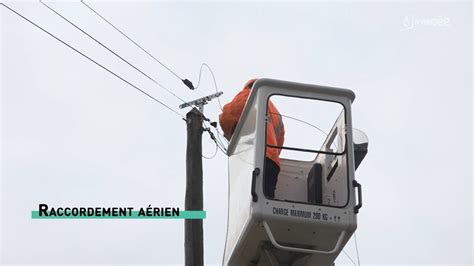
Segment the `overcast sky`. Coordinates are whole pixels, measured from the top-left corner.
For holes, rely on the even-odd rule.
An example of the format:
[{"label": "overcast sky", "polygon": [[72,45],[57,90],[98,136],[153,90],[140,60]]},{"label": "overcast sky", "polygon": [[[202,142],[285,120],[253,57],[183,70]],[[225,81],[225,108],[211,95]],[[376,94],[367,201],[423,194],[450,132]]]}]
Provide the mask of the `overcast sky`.
[{"label": "overcast sky", "polygon": [[[207,62],[215,72],[223,104],[231,100],[249,78],[264,77],[352,89],[357,96],[353,104],[353,125],[369,135],[369,153],[355,175],[363,187],[364,205],[358,217],[357,237],[362,265],[473,264],[472,167],[472,3],[357,3],[353,2],[243,3],[89,2],[100,12],[180,75],[196,83],[201,62]],[[32,220],[29,213],[41,203],[57,206],[175,206],[184,208],[186,131],[184,122],[177,116],[0,6],[1,22],[1,152],[1,263],[146,263],[183,264],[183,220]],[[52,6],[184,99],[189,100],[215,92],[209,72],[204,71],[199,93],[190,92],[173,76],[92,13],[78,1],[63,3],[47,1]],[[7,2],[10,6],[57,35],[175,109],[180,102],[99,46],[37,2]],[[207,218],[204,222],[205,260],[207,264],[219,264],[223,254],[227,212],[227,157],[219,153],[213,160],[204,160],[204,202]],[[219,111],[217,103],[213,102],[205,108],[207,117],[217,121]],[[203,154],[212,154],[215,147],[206,135]],[[345,251],[355,260],[356,256],[353,238]],[[350,264],[350,260],[342,254],[336,264]]]}]

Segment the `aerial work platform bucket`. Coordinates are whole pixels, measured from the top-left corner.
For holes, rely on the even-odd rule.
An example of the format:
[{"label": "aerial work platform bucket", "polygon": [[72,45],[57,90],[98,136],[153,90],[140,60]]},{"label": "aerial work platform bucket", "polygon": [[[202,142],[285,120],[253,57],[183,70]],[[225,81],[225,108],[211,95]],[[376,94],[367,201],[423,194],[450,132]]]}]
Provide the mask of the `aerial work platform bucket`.
[{"label": "aerial work platform bucket", "polygon": [[[227,237],[223,265],[332,265],[335,260],[356,229],[357,225],[356,215],[362,205],[361,196],[361,187],[354,177],[355,170],[366,154],[368,142],[364,133],[357,132],[358,137],[354,138],[355,131],[352,127],[351,108],[355,95],[351,90],[268,79],[259,79],[254,84],[228,147],[229,163],[229,201]],[[273,198],[264,194],[264,182],[268,168],[266,157],[269,149],[277,149],[280,153],[278,180]],[[285,137],[283,145],[270,145],[267,139],[267,125],[272,118],[268,108],[268,104],[273,104],[279,111],[279,116],[284,125]],[[354,143],[354,139],[361,139],[358,143]]]}]

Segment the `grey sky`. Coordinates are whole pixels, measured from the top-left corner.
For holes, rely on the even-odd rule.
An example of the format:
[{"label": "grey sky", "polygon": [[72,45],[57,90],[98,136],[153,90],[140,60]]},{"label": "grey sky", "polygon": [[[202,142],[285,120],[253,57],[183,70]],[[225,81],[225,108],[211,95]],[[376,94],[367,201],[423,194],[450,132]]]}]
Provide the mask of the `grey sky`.
[{"label": "grey sky", "polygon": [[[220,90],[224,91],[221,102],[228,102],[250,77],[265,77],[353,89],[357,96],[353,106],[353,125],[369,135],[369,154],[355,175],[364,188],[364,206],[359,214],[357,235],[362,265],[473,264],[472,197],[472,3],[341,3],[310,2],[298,3],[248,3],[90,2],[93,6],[179,74],[196,82],[200,64],[205,61],[213,68]],[[31,220],[30,213],[40,202],[53,206],[184,206],[185,171],[184,167],[186,136],[184,123],[175,115],[19,18],[1,6],[1,95],[2,99],[1,246],[1,263],[149,263],[180,264],[184,261],[183,222],[171,220]],[[188,91],[179,81],[94,15],[78,1],[67,3],[50,2],[52,6],[185,99],[189,100],[214,92],[211,76],[204,71],[200,94]],[[11,6],[176,109],[180,102],[159,88],[56,16],[38,2],[6,2]],[[227,178],[226,157],[219,153],[214,160],[204,161],[205,223],[205,263],[221,263],[226,223]],[[419,23],[410,28],[412,21],[434,19],[448,21],[447,25],[428,25]],[[215,102],[206,107],[206,114],[216,121],[219,111]],[[203,154],[210,154],[215,150],[212,142],[205,135]],[[355,259],[354,242],[350,241],[346,250]],[[337,264],[351,263],[342,254]]]}]

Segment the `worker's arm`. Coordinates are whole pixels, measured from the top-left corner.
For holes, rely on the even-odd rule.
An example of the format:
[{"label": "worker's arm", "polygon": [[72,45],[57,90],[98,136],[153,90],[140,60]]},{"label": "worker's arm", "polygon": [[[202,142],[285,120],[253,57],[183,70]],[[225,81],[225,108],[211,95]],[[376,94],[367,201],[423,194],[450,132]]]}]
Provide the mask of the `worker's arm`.
[{"label": "worker's arm", "polygon": [[220,114],[219,119],[220,125],[224,133],[224,137],[229,140],[234,132],[236,126],[239,120],[248,97],[250,90],[248,89],[244,89],[236,95],[232,101],[224,106],[222,114]]}]

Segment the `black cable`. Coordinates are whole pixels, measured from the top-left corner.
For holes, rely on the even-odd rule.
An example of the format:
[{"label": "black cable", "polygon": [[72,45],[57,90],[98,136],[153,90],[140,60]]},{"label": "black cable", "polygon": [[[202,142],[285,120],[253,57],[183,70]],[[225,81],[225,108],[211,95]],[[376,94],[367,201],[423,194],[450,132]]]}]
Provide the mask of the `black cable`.
[{"label": "black cable", "polygon": [[118,28],[98,12],[89,5],[82,0],[80,2],[84,5],[103,20],[112,27],[116,30],[140,49],[165,68],[166,69],[172,74],[183,82],[189,89],[194,90],[194,87],[191,81],[182,78],[171,69],[159,60],[130,37],[121,30]]},{"label": "black cable", "polygon": [[13,9],[1,2],[0,4],[15,14],[31,24],[44,32],[63,44],[84,57],[116,77],[145,95],[157,102],[166,108],[179,116],[184,119],[186,119],[182,115],[170,107],[159,100],[155,98],[138,87],[127,80],[123,78],[117,74],[91,58],[72,46],[64,41],[43,28],[24,16],[19,13]]},{"label": "black cable", "polygon": [[[223,143],[219,135],[221,135],[217,127],[217,123],[215,122],[213,122],[205,121],[210,124],[210,127],[206,128],[206,131],[209,131],[211,139],[212,139],[217,143],[218,143],[220,148],[222,149],[220,150],[226,154],[227,154],[227,150],[226,146],[228,146],[228,142],[227,145]],[[216,130],[217,136],[217,138],[215,138],[215,135],[211,132],[210,128],[212,127]]]},{"label": "black cable", "polygon": [[217,122],[210,122],[210,119],[206,118],[207,119],[206,122],[208,122],[210,125],[211,126],[216,130],[217,136],[219,140],[220,143],[224,146],[225,146],[224,143],[220,137],[221,135],[224,138],[227,145],[229,144],[229,142],[220,132],[217,125]]},{"label": "black cable", "polygon": [[207,131],[210,137],[216,144],[219,149],[223,154],[227,155],[227,149],[225,147],[221,147],[218,142],[215,136],[212,131],[211,131],[209,127],[205,127],[204,130],[205,131]]},{"label": "black cable", "polygon": [[51,11],[67,22],[78,30],[97,43],[114,55],[130,66],[143,75],[151,81],[174,96],[180,100],[184,103],[186,102],[185,100],[180,97],[164,86],[134,65],[114,51],[97,39],[69,20],[54,9],[45,3],[41,0],[38,1]]}]

